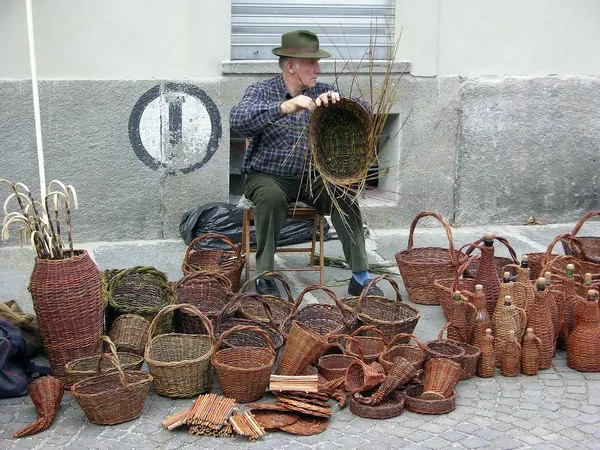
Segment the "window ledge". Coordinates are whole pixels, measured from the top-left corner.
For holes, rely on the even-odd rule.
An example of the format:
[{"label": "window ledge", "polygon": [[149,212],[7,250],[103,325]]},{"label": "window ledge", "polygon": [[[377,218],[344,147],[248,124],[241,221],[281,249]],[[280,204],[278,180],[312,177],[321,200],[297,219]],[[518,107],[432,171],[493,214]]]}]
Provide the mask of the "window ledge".
[{"label": "window ledge", "polygon": [[[354,61],[348,62],[337,60],[321,60],[320,65],[321,69],[324,74],[338,74],[343,73],[347,74],[364,73],[385,74],[388,70],[389,62],[385,60],[374,60],[370,68],[370,61]],[[235,60],[233,61],[223,61],[221,67],[222,74],[276,74],[281,72],[277,61],[265,60]],[[393,62],[391,73],[408,73],[410,70],[410,62],[403,61]]]}]

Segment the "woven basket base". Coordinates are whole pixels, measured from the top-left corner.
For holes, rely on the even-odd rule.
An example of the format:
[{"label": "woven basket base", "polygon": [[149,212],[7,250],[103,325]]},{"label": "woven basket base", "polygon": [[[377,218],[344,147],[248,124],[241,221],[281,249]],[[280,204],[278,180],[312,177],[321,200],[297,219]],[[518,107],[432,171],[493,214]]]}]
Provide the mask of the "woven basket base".
[{"label": "woven basket base", "polygon": [[441,393],[433,391],[426,391],[428,392],[423,392],[419,397],[420,399],[427,400],[443,400],[445,397]]},{"label": "woven basket base", "polygon": [[254,410],[252,413],[257,423],[265,429],[278,429],[284,426],[288,426],[296,422],[300,419],[300,415],[290,412],[282,412],[263,410]]},{"label": "woven basket base", "polygon": [[361,417],[377,419],[386,419],[396,417],[402,414],[404,410],[404,405],[405,401],[401,393],[395,392],[389,396],[390,397],[377,405],[373,406],[360,404],[355,400],[354,395],[350,395],[350,399],[349,403],[351,412]]},{"label": "woven basket base", "polygon": [[328,426],[328,419],[304,416],[303,416],[293,424],[278,428],[281,430],[292,434],[309,436],[318,434],[326,430]]}]

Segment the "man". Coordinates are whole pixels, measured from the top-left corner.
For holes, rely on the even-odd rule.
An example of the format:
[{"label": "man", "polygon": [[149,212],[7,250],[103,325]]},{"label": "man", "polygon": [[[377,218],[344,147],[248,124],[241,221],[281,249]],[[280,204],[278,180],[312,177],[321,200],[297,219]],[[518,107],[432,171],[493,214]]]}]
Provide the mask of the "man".
[{"label": "man", "polygon": [[[309,146],[307,132],[309,113],[316,108],[325,107],[340,100],[341,96],[331,85],[316,81],[320,73],[319,59],[332,56],[327,52],[319,49],[319,38],[310,31],[299,30],[283,34],[281,46],[271,51],[280,58],[278,63],[283,73],[271,79],[252,84],[247,89],[242,100],[230,113],[230,125],[235,131],[250,138],[250,144],[243,159],[242,172],[245,176],[243,190],[246,197],[254,203],[257,250],[257,273],[274,269],[274,255],[278,242],[281,229],[286,221],[289,203],[299,200],[314,207],[324,214],[329,214],[342,244],[345,257],[353,273],[348,289],[349,294],[358,296],[371,278],[368,267],[361,214],[357,203],[351,203],[342,199],[337,201],[347,216],[342,218],[324,189],[320,178],[308,182],[308,166]],[[274,280],[259,279],[256,288],[259,294],[280,296]],[[384,296],[382,291],[374,285],[368,294]]]}]

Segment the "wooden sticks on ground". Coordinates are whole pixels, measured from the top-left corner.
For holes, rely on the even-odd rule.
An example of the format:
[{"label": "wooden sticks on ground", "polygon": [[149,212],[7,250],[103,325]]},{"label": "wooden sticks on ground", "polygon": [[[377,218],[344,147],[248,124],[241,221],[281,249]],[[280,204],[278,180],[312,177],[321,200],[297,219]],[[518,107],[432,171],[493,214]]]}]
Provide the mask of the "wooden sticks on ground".
[{"label": "wooden sticks on ground", "polygon": [[290,391],[311,392],[315,393],[318,392],[318,375],[295,376],[277,375],[271,375],[269,389],[272,391]]}]

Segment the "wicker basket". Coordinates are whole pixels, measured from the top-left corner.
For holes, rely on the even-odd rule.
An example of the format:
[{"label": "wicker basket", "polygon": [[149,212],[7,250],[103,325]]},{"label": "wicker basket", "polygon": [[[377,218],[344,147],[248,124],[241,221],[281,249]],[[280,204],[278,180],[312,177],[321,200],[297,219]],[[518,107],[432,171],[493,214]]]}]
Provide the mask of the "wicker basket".
[{"label": "wicker basket", "polygon": [[[567,238],[561,240],[565,255],[574,256],[575,258],[600,264],[600,237],[596,236],[584,236],[578,238],[582,245],[582,248],[572,245],[572,240]],[[600,210],[596,211],[591,211],[585,214],[576,224],[571,233],[572,236],[576,236],[579,232],[587,220],[600,215]]]},{"label": "wicker basket", "polygon": [[65,365],[65,372],[69,381],[69,385],[75,384],[79,381],[98,375],[97,366],[101,363],[100,371],[103,373],[116,370],[111,361],[103,359],[99,353],[100,347],[104,342],[108,344],[109,352],[118,363],[120,367],[123,371],[140,370],[144,361],[142,357],[132,353],[122,352],[118,352],[114,344],[108,336],[102,336],[99,341],[94,351],[94,356],[76,359],[70,362]]},{"label": "wicker basket", "polygon": [[[212,273],[220,273],[230,280],[232,292],[237,292],[239,288],[239,284],[241,273],[245,263],[245,257],[241,254],[240,249],[229,240],[225,235],[217,233],[207,233],[198,237],[191,241],[187,248],[182,266],[182,270],[184,274],[198,271]],[[206,249],[202,249],[202,242],[209,239],[218,239],[230,246],[232,250],[223,250],[210,248]]]},{"label": "wicker basket", "polygon": [[[208,273],[204,272],[194,272],[186,275],[172,285],[177,298],[177,303],[184,303],[191,304],[210,319],[214,320],[219,313],[228,302],[233,294],[231,290],[231,283],[229,279],[221,274]],[[195,334],[205,334],[206,332],[200,319],[188,316],[180,311],[174,311],[174,323],[175,331],[180,333]]]},{"label": "wicker basket", "polygon": [[[452,278],[455,272],[460,258],[459,252],[455,250],[450,227],[442,217],[435,212],[425,211],[418,214],[413,220],[410,227],[407,249],[396,253],[395,257],[410,301],[417,304],[434,305],[439,304],[439,299],[432,287],[432,283],[437,279]],[[449,242],[449,248],[431,247],[413,248],[414,231],[419,220],[427,216],[436,218],[443,226]]]},{"label": "wicker basket", "polygon": [[462,376],[460,380],[470,379],[473,377],[476,371],[478,362],[481,355],[481,350],[476,346],[464,343],[458,343],[456,344],[464,350],[464,355],[461,361]]},{"label": "wicker basket", "polygon": [[216,341],[213,334],[213,329],[209,319],[192,305],[186,304],[176,304],[164,308],[156,315],[149,328],[149,336],[153,334],[159,320],[177,310],[199,317],[210,334],[204,335],[170,333],[157,336],[149,339],[145,350],[145,358],[150,372],[154,378],[154,391],[160,395],[173,398],[188,398],[212,389],[213,379],[210,358]]},{"label": "wicker basket", "polygon": [[[141,414],[145,400],[147,396],[152,376],[138,371],[132,372],[123,372],[118,363],[111,355],[103,354],[101,358],[107,358],[114,366],[116,371],[106,373],[80,381],[72,386],[71,392],[90,422],[100,425],[113,425],[133,420]],[[100,372],[100,361],[97,368]]]},{"label": "wicker basket", "polygon": [[[150,266],[138,266],[121,270],[112,276],[105,288],[109,305],[107,309],[107,326],[109,330],[119,315],[131,313],[140,315],[150,322],[162,308],[173,303],[175,299],[166,274]],[[156,328],[156,334],[172,332],[172,314],[163,318]]]},{"label": "wicker basket", "polygon": [[347,345],[349,341],[354,341],[354,347],[356,351],[356,355],[338,354],[334,354],[324,355],[320,357],[317,365],[319,373],[327,380],[329,381],[345,377],[347,367],[355,360],[363,360],[364,356],[363,356],[361,347],[359,343],[355,341],[355,339],[350,336],[338,335],[330,335],[328,339],[345,337]]},{"label": "wicker basket", "polygon": [[[344,334],[353,330],[356,323],[356,317],[354,312],[345,310],[334,292],[330,289],[324,286],[315,284],[307,287],[301,292],[296,300],[290,316],[286,320],[282,328],[284,335],[289,331],[292,320],[303,324],[317,333],[323,336],[330,334]],[[300,307],[304,298],[308,292],[323,291],[333,301],[333,305],[320,303],[310,304]]]},{"label": "wicker basket", "polygon": [[452,360],[460,365],[461,362],[464,355],[464,349],[460,347],[453,341],[443,339],[444,332],[446,331],[451,324],[445,323],[439,332],[438,339],[433,341],[429,341],[424,344],[427,359],[438,358],[444,358]]},{"label": "wicker basket", "polygon": [[355,394],[354,398],[360,403],[371,405],[376,405],[382,402],[398,388],[412,381],[415,377],[417,372],[412,364],[407,360],[401,357],[394,358],[394,360],[391,368],[387,372],[387,376],[375,393],[369,397],[363,397]]},{"label": "wicker basket", "polygon": [[[287,298],[267,295],[263,295],[264,299],[268,302],[274,322],[278,328],[291,314],[294,306],[294,300],[289,285],[284,277],[280,273],[266,271],[246,281],[239,292],[246,292],[249,287],[253,286],[257,280],[267,277],[275,278],[280,281]],[[265,314],[264,308],[259,304],[252,302],[242,308],[241,314],[249,319],[266,323],[270,323],[269,319]]]},{"label": "wicker basket", "polygon": [[[387,275],[379,275],[371,280],[369,284],[361,293],[360,297],[351,297],[341,300],[342,305],[349,311],[357,314],[359,325],[375,325],[383,334],[388,341],[399,333],[405,333],[412,334],[421,316],[419,310],[412,306],[402,302],[402,300],[398,285],[392,278]],[[368,295],[368,290],[382,280],[387,280],[397,294],[395,299],[378,296]]]},{"label": "wicker basket", "polygon": [[382,367],[377,363],[367,364],[360,360],[357,359],[349,364],[346,370],[345,381],[346,390],[351,393],[354,393],[367,391],[376,387],[383,382],[386,376]]},{"label": "wicker basket", "polygon": [[390,397],[382,402],[375,405],[368,405],[360,403],[357,398],[360,394],[351,395],[349,403],[351,412],[361,417],[375,419],[386,419],[396,417],[403,413],[405,401],[403,395],[398,392],[393,392]]},{"label": "wicker basket", "polygon": [[433,282],[433,286],[437,293],[442,310],[447,321],[450,321],[453,297],[454,292],[460,291],[462,296],[468,301],[472,303],[476,295],[475,290],[476,283],[474,279],[465,276],[470,265],[480,258],[478,254],[470,257],[459,265],[451,278],[437,279]]},{"label": "wicker basket", "polygon": [[[382,354],[388,350],[388,343],[385,337],[377,327],[373,325],[365,325],[360,327],[349,336],[353,338],[346,340],[346,346],[345,353],[363,360],[364,362],[369,363],[376,361]],[[364,336],[359,334],[368,331],[374,335],[370,335]]]},{"label": "wicker basket", "polygon": [[456,393],[454,392],[447,398],[444,399],[430,400],[420,398],[423,391],[423,386],[417,385],[409,388],[404,392],[405,405],[406,409],[412,412],[423,414],[445,414],[454,410],[456,406]]},{"label": "wicker basket", "polygon": [[301,323],[293,320],[290,332],[287,337],[280,361],[276,371],[277,375],[299,375],[311,363],[316,362],[328,344],[327,340],[322,336]]},{"label": "wicker basket", "polygon": [[[270,376],[275,359],[275,350],[267,333],[258,327],[240,325],[223,332],[213,350],[212,360],[223,395],[239,402],[249,402],[257,400],[263,396],[269,383]],[[220,350],[224,337],[231,333],[245,330],[260,334],[270,344],[269,348],[250,346],[233,347]]]},{"label": "wicker basket", "polygon": [[116,347],[117,351],[129,352],[138,355],[143,355],[146,344],[147,336],[147,331],[150,324],[146,319],[139,315],[135,314],[122,314],[114,321],[109,333],[109,337],[113,342]]},{"label": "wicker basket", "polygon": [[[393,364],[393,360],[397,357],[402,357],[410,362],[416,370],[420,370],[422,368],[426,358],[425,348],[415,335],[403,333],[398,333],[389,344],[389,349],[378,358],[378,362],[380,363],[387,373],[391,368]],[[404,342],[396,344],[398,340],[405,341],[403,340],[410,339],[414,341],[417,345],[412,345],[408,342],[404,343]]]},{"label": "wicker basket", "polygon": [[17,438],[35,434],[45,430],[52,424],[58,412],[64,392],[64,385],[60,379],[50,376],[43,376],[33,381],[29,386],[29,395],[39,416],[35,422],[14,433],[13,437]]},{"label": "wicker basket", "polygon": [[423,383],[423,392],[419,398],[429,400],[444,399],[450,396],[453,392],[456,385],[460,380],[462,376],[461,364],[446,358],[432,358],[426,362]]}]

